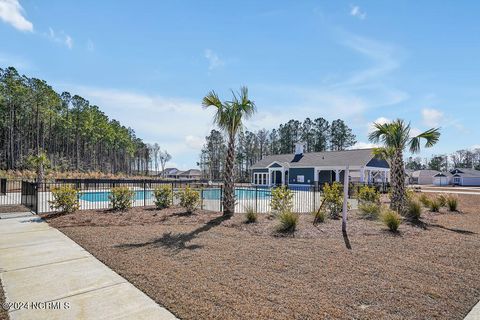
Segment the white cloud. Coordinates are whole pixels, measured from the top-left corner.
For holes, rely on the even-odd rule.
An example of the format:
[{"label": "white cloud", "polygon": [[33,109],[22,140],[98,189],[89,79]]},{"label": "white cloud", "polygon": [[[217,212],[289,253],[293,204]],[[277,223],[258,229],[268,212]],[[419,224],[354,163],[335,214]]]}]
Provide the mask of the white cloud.
[{"label": "white cloud", "polygon": [[73,40],[71,36],[67,34],[64,31],[56,32],[50,26],[48,34],[45,34],[46,37],[52,41],[55,42],[65,45],[67,48],[72,49],[73,47]]},{"label": "white cloud", "polygon": [[205,142],[205,139],[202,137],[195,136],[191,135],[187,135],[185,138],[185,142],[190,148],[198,150],[201,150]]},{"label": "white cloud", "polygon": [[206,49],[204,55],[204,57],[208,60],[209,64],[209,70],[212,70],[217,68],[222,67],[226,64],[225,63],[216,53],[209,49]]},{"label": "white cloud", "polygon": [[444,113],[439,110],[432,108],[425,108],[423,109],[422,110],[422,115],[424,124],[428,126],[435,127],[439,127],[442,122],[443,122],[444,118]]},{"label": "white cloud", "polygon": [[379,147],[380,145],[375,144],[366,142],[357,142],[356,144],[351,147],[347,148],[350,150],[355,149],[367,149]]},{"label": "white cloud", "polygon": [[178,98],[172,98],[129,91],[105,88],[98,88],[82,86],[70,86],[62,85],[60,90],[66,90],[82,96],[93,104],[100,106],[101,110],[112,119],[116,119],[126,126],[135,130],[137,136],[150,143],[157,143],[171,154],[174,161],[183,168],[191,167],[198,159],[199,154],[204,142],[204,138],[214,126],[212,121],[213,117],[213,110],[201,108],[201,102]]},{"label": "white cloud", "polygon": [[368,38],[362,37],[356,35],[348,34],[343,42],[344,45],[366,57],[373,62],[372,66],[366,69],[354,72],[346,82],[348,84],[360,84],[368,81],[377,80],[379,78],[387,75],[396,69],[400,66],[399,58],[398,56],[401,50],[395,46],[373,40]]},{"label": "white cloud", "polygon": [[353,5],[351,6],[350,15],[359,18],[360,20],[364,20],[365,19],[367,15],[366,12],[362,11],[360,7],[356,5]]},{"label": "white cloud", "polygon": [[375,120],[367,124],[368,130],[367,128],[367,133],[370,133],[375,130],[374,125],[375,123],[380,124],[384,124],[389,123],[392,121],[389,119],[384,117],[380,117]]},{"label": "white cloud", "polygon": [[15,28],[21,31],[25,31],[32,32],[33,30],[33,24],[25,18],[23,9],[18,0],[0,0],[0,19],[7,23],[11,25]]}]

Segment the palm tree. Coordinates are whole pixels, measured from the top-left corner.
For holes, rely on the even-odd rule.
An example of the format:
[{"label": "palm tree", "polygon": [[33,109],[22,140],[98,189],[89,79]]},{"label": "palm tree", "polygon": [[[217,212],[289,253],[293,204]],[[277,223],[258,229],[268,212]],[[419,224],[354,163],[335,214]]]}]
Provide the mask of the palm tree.
[{"label": "palm tree", "polygon": [[234,170],[235,148],[235,139],[238,132],[242,126],[242,120],[250,118],[254,113],[256,109],[255,103],[248,98],[248,89],[242,86],[239,93],[232,92],[233,97],[231,101],[221,101],[215,91],[212,91],[203,98],[202,105],[204,108],[215,107],[216,111],[214,118],[214,123],[228,135],[228,148],[225,165],[224,176],[224,184],[223,207],[224,215],[233,215],[235,205],[234,188]]},{"label": "palm tree", "polygon": [[376,143],[382,142],[384,147],[376,148],[374,152],[376,155],[388,160],[390,165],[392,191],[391,202],[391,208],[401,213],[405,213],[406,208],[405,185],[405,173],[403,155],[404,150],[408,147],[411,153],[418,153],[420,150],[421,139],[426,139],[425,147],[431,147],[438,142],[440,135],[439,128],[432,128],[411,138],[411,130],[410,123],[406,124],[403,120],[398,119],[392,122],[383,124],[378,123],[374,123],[374,131],[369,134],[369,141]]}]

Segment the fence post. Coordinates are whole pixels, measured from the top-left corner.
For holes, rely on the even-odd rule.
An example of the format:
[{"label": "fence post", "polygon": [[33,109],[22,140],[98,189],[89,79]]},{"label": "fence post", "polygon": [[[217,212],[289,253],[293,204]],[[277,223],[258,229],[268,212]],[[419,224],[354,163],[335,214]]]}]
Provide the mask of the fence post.
[{"label": "fence post", "polygon": [[35,182],[34,185],[34,189],[35,205],[35,212],[36,214],[40,213],[38,211],[39,197],[38,186],[39,186],[38,182]]},{"label": "fence post", "polygon": [[255,212],[258,213],[258,186],[255,186]]},{"label": "fence post", "polygon": [[172,196],[172,206],[174,203],[174,183],[172,180],[171,185],[171,186],[172,194],[171,192]]},{"label": "fence post", "polygon": [[144,205],[143,205],[145,208],[146,204],[146,181],[144,178],[143,183],[143,195]]},{"label": "fence post", "polygon": [[220,185],[220,199],[219,197],[220,202],[219,203],[220,211],[222,211],[223,203],[223,187],[224,186]]},{"label": "fence post", "polygon": [[313,189],[313,210],[311,211],[315,211],[316,209],[316,188],[314,184]]}]

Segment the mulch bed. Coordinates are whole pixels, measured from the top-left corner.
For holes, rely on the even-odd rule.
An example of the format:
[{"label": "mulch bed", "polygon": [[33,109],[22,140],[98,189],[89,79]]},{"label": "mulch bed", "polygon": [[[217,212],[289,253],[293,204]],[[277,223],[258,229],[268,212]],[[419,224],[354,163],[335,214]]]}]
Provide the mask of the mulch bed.
[{"label": "mulch bed", "polygon": [[5,302],[5,298],[1,281],[0,279],[0,320],[7,320],[9,319],[8,314],[5,307],[3,307]]},{"label": "mulch bed", "polygon": [[461,213],[424,213],[421,224],[401,224],[398,233],[393,234],[377,221],[364,220],[357,217],[355,211],[351,212],[348,223],[348,235],[341,235],[341,220],[330,220],[313,227],[311,215],[301,215],[298,230],[293,234],[279,234],[276,230],[277,220],[262,214],[256,224],[245,224],[243,215],[236,215],[229,219],[223,218],[220,213],[199,211],[192,215],[186,215],[180,207],[162,210],[136,208],[122,214],[105,211],[82,211],[68,215],[47,217],[48,222],[59,229],[147,294],[182,319],[446,319],[462,319],[480,298],[480,196],[459,195]]}]

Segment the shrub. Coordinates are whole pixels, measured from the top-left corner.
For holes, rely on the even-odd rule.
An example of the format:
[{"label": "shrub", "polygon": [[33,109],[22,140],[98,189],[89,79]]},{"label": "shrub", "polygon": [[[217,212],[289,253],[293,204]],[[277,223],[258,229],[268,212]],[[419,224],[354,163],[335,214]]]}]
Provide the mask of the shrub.
[{"label": "shrub", "polygon": [[247,205],[245,214],[246,222],[247,223],[254,223],[257,221],[258,215],[253,206],[248,206]]},{"label": "shrub", "polygon": [[319,210],[311,212],[314,217],[314,222],[312,223],[316,224],[318,223],[322,223],[325,221],[327,214],[327,212],[322,208],[319,209]]},{"label": "shrub", "polygon": [[187,213],[191,214],[198,207],[200,200],[200,195],[197,191],[192,189],[188,186],[182,190],[177,192],[176,195],[180,202],[180,206],[184,207],[185,208]]},{"label": "shrub", "polygon": [[125,211],[132,207],[132,205],[135,193],[127,187],[124,187],[120,186],[118,187],[113,187],[110,192],[109,199],[112,205],[112,209],[115,211]]},{"label": "shrub", "polygon": [[431,212],[439,212],[441,206],[440,205],[440,201],[439,203],[438,199],[434,199],[429,201],[429,208]]},{"label": "shrub", "polygon": [[278,231],[283,232],[294,232],[298,223],[299,218],[297,214],[290,211],[285,211],[281,213],[280,213],[278,217],[280,224],[278,227]]},{"label": "shrub", "polygon": [[379,216],[381,212],[381,208],[379,204],[371,202],[367,202],[363,203],[360,203],[359,206],[360,214],[362,218],[369,219],[377,219]]},{"label": "shrub", "polygon": [[421,204],[417,201],[413,200],[408,202],[408,215],[410,218],[418,220],[421,216],[422,210]]},{"label": "shrub", "polygon": [[380,195],[375,188],[376,187],[363,186],[359,189],[358,196],[358,201],[361,202],[366,202],[379,203],[380,201]]},{"label": "shrub", "polygon": [[157,208],[158,209],[162,209],[170,207],[172,204],[173,191],[170,185],[162,185],[162,186],[155,188],[153,193],[155,198],[154,202]]},{"label": "shrub", "polygon": [[419,200],[424,207],[430,207],[430,203],[431,201],[427,196],[427,195],[423,193],[419,196]]},{"label": "shrub", "polygon": [[451,195],[447,197],[446,202],[447,206],[449,211],[453,212],[457,211],[458,207],[458,198],[455,196]]},{"label": "shrub", "polygon": [[324,203],[329,212],[331,218],[336,220],[339,216],[339,214],[342,210],[343,206],[343,197],[342,186],[339,182],[335,182],[330,185],[326,183],[323,188],[324,199]]},{"label": "shrub", "polygon": [[283,186],[272,189],[271,207],[274,212],[278,214],[289,211],[293,211],[293,192],[286,186]]},{"label": "shrub", "polygon": [[400,215],[395,211],[390,209],[385,209],[385,210],[382,215],[382,222],[388,227],[390,231],[395,232],[397,231],[399,226],[401,223],[402,219]]},{"label": "shrub", "polygon": [[51,191],[53,196],[53,200],[49,202],[51,209],[60,209],[64,213],[70,213],[74,212],[79,209],[78,192],[76,189],[69,185],[64,185],[62,186],[53,188]]},{"label": "shrub", "polygon": [[407,201],[414,201],[416,198],[416,192],[415,190],[411,188],[407,188],[405,192],[405,194]]},{"label": "shrub", "polygon": [[446,195],[442,194],[440,194],[439,196],[438,194],[437,200],[441,208],[442,207],[446,207],[447,205],[447,199]]}]

